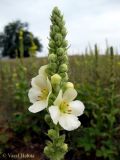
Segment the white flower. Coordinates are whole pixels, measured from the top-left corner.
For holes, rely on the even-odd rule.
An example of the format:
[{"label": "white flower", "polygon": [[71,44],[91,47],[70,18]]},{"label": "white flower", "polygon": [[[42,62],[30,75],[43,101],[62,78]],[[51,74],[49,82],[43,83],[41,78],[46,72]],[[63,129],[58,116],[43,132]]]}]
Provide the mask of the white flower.
[{"label": "white flower", "polygon": [[55,125],[56,123],[57,125],[58,121],[61,126],[62,127],[66,130],[70,131],[75,129],[79,127],[81,123],[79,122],[81,121],[79,121],[77,116],[79,116],[83,114],[84,108],[85,108],[83,103],[82,102],[77,100],[75,101],[73,101],[77,95],[77,93],[75,89],[71,88],[70,88],[68,89],[63,93],[65,94],[63,94],[61,89],[60,91],[55,101],[54,100],[54,105],[49,107],[49,111],[52,119]]},{"label": "white flower", "polygon": [[47,75],[45,71],[47,69],[48,65],[43,65],[45,66],[41,66],[39,70],[39,75],[41,75],[41,74],[47,77]]},{"label": "white flower", "polygon": [[32,87],[29,91],[28,96],[30,100],[31,104],[32,103],[34,104],[30,106],[29,109],[30,112],[36,113],[44,109],[48,106],[48,102],[49,96],[51,93],[52,89],[51,84],[45,73],[45,72],[42,67],[42,71],[39,71],[39,75],[38,75],[32,79],[31,83]]}]

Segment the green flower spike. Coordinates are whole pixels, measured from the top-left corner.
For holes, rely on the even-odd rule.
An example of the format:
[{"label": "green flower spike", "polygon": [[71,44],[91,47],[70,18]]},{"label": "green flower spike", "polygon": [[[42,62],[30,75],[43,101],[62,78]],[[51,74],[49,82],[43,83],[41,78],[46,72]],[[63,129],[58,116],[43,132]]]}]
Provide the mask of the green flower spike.
[{"label": "green flower spike", "polygon": [[61,80],[61,85],[63,85],[68,79],[68,73],[67,75],[68,68],[68,64],[67,49],[68,43],[65,39],[67,32],[65,27],[65,23],[63,19],[63,14],[62,16],[60,10],[56,7],[55,7],[52,12],[51,20],[52,24],[50,27],[50,34],[49,45],[49,49],[48,62],[49,60],[48,71],[49,77],[50,77],[57,73],[58,74],[61,76],[62,82]]}]

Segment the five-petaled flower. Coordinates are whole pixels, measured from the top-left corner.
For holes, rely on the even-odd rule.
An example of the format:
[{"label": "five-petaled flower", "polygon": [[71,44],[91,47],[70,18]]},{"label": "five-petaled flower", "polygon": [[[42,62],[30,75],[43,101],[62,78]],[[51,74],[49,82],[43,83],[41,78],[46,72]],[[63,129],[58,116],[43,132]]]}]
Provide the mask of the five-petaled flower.
[{"label": "five-petaled flower", "polygon": [[36,113],[46,108],[47,108],[48,104],[49,96],[51,93],[52,89],[51,84],[49,80],[45,71],[45,70],[47,66],[42,66],[39,71],[39,75],[38,75],[32,79],[31,83],[32,87],[29,91],[28,96],[30,100],[31,104],[32,103],[34,104],[32,105],[28,108],[30,112]]},{"label": "five-petaled flower", "polygon": [[64,93],[63,95],[62,90],[60,90],[60,91],[55,101],[54,100],[54,105],[49,107],[49,111],[54,124],[55,124],[59,123],[61,126],[62,127],[66,130],[70,131],[75,129],[79,127],[81,123],[80,122],[78,119],[78,116],[82,115],[85,107],[84,108],[84,104],[80,101],[79,100],[73,101],[76,97],[77,96],[77,92],[74,88],[71,88],[67,89]]}]

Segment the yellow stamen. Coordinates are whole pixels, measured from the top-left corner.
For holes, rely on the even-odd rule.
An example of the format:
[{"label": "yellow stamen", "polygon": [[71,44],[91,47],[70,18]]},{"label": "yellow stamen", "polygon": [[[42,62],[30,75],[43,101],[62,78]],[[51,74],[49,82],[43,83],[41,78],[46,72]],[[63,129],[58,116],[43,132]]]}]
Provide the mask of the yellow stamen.
[{"label": "yellow stamen", "polygon": [[60,107],[60,110],[61,112],[70,114],[72,110],[70,108],[70,104],[69,106],[68,102],[64,101],[62,101],[59,107]]},{"label": "yellow stamen", "polygon": [[38,102],[39,100],[43,100],[47,99],[47,97],[49,93],[48,89],[47,88],[43,88],[45,89],[42,89],[41,94],[42,95],[38,96]]}]

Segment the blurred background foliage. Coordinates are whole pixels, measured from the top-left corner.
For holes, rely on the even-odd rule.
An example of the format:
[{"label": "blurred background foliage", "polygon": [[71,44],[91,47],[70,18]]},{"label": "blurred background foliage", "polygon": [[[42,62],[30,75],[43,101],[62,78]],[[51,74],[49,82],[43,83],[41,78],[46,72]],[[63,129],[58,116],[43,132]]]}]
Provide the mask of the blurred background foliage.
[{"label": "blurred background foliage", "polygon": [[[77,99],[83,101],[86,107],[85,109],[85,113],[79,118],[82,124],[80,128],[74,131],[68,132],[64,131],[67,137],[66,141],[69,145],[69,151],[66,156],[66,160],[119,160],[120,154],[120,96],[120,55],[114,53],[113,47],[107,48],[104,55],[100,55],[97,45],[95,45],[94,49],[86,52],[85,54],[81,55],[69,56],[69,79],[74,83],[78,93]],[[47,58],[40,58],[30,57],[32,58],[24,59],[21,62],[19,59],[11,60],[1,60],[0,63],[0,128],[0,152],[11,152],[17,148],[24,147],[28,148],[31,145],[38,144],[42,144],[43,147],[47,139],[46,132],[48,127],[44,120],[44,111],[36,114],[33,114],[28,111],[28,108],[30,104],[28,98],[28,92],[30,85],[31,78],[38,74],[38,69],[43,65],[47,64]]]},{"label": "blurred background foliage", "polygon": [[7,24],[4,28],[4,31],[0,33],[0,47],[2,51],[2,56],[5,57],[7,56],[11,58],[20,57],[20,48],[19,50],[20,42],[20,31],[24,32],[22,34],[23,42],[22,42],[24,46],[23,55],[25,57],[29,57],[31,53],[30,49],[32,49],[32,47],[36,46],[36,51],[42,51],[42,45],[39,39],[33,35],[33,33],[29,31],[29,24],[26,22],[24,22],[24,23],[19,20],[18,20],[11,22]]}]

